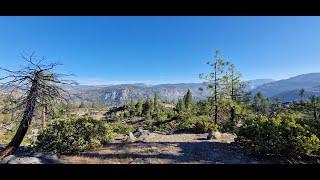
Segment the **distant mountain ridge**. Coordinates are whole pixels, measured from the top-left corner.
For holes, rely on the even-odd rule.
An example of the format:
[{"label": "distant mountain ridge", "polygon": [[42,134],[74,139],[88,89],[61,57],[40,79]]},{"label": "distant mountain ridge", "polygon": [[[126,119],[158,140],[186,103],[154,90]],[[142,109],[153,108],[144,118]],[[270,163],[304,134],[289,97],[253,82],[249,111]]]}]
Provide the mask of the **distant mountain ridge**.
[{"label": "distant mountain ridge", "polygon": [[[88,103],[102,103],[111,106],[117,106],[129,103],[130,99],[136,100],[140,97],[146,99],[154,96],[155,92],[162,100],[175,101],[184,96],[189,88],[190,89],[195,100],[199,100],[205,98],[207,94],[202,94],[199,90],[200,87],[204,87],[204,83],[189,83],[167,84],[150,85],[139,83],[135,84],[105,85],[86,85],[66,86],[64,87],[72,96],[73,101],[77,103],[83,102]],[[286,79],[276,81],[271,79],[260,79],[245,81],[246,86],[246,91],[253,93],[261,92],[272,99],[279,98],[283,101],[300,100],[299,91],[302,88],[306,89],[304,98],[308,98],[312,95],[320,96],[320,73],[309,73],[300,75]],[[0,91],[2,89],[0,85]]]},{"label": "distant mountain ridge", "polygon": [[253,80],[249,80],[244,82],[247,84],[246,90],[249,91],[254,89],[257,88],[257,87],[262,85],[268,83],[275,81],[276,80],[270,79],[257,79]]},{"label": "distant mountain ridge", "polygon": [[132,84],[127,84],[106,86],[100,87],[92,86],[88,86],[82,87],[84,86],[75,87],[70,90],[74,96],[74,100],[78,102],[81,101],[88,103],[94,102],[99,103],[103,103],[107,105],[114,106],[118,106],[129,102],[131,99],[136,100],[141,97],[145,99],[148,98],[153,97],[155,93],[160,96],[161,100],[176,100],[184,96],[189,88],[193,94],[194,99],[198,100],[202,98],[199,88],[202,86],[202,83],[181,83],[179,84],[166,84],[154,85]]},{"label": "distant mountain ridge", "polygon": [[[188,83],[168,84],[148,85],[139,83],[139,84],[104,85],[98,86],[76,86],[71,92],[76,95],[74,99],[77,102],[83,101],[88,103],[95,102],[115,106],[121,105],[127,103],[132,99],[136,100],[140,97],[144,98],[144,99],[152,97],[155,93],[159,95],[162,100],[176,101],[184,96],[188,89],[190,89],[195,100],[199,100],[205,98],[205,94],[201,94],[199,88],[204,86],[203,83]],[[306,98],[312,95],[320,95],[320,73],[309,73],[300,75],[286,79],[276,81],[272,79],[258,79],[245,81],[246,87],[246,91],[249,91],[254,94],[260,91],[272,99],[278,97],[284,101],[288,101],[300,99],[298,91],[302,88],[306,90],[305,97]]]},{"label": "distant mountain ridge", "polygon": [[[136,100],[140,97],[145,99],[148,98],[153,97],[155,93],[160,96],[161,100],[175,101],[184,96],[189,89],[190,89],[195,100],[199,100],[205,98],[206,93],[202,94],[199,90],[200,87],[204,87],[204,83],[187,83],[167,84],[149,85],[138,83],[140,84],[125,84],[115,85],[93,86],[82,86],[84,85],[77,86],[71,89],[72,94],[77,94],[73,97],[75,101],[78,102],[82,101],[88,103],[94,102],[99,103],[103,103],[107,105],[114,106],[118,106],[129,102],[131,99]],[[271,79],[258,79],[256,80],[246,81],[246,84],[248,84],[248,89],[250,90],[254,87],[256,87],[267,82],[271,82]]]},{"label": "distant mountain ridge", "polygon": [[304,74],[293,77],[286,79],[275,81],[261,85],[255,88],[251,91],[254,94],[258,92],[261,92],[267,96],[272,98],[273,99],[277,98],[277,97],[283,100],[284,101],[288,101],[295,100],[300,98],[298,91],[303,88],[305,89],[305,97],[308,97],[312,95],[318,95],[319,97],[320,85],[320,73],[307,73],[309,74]]}]

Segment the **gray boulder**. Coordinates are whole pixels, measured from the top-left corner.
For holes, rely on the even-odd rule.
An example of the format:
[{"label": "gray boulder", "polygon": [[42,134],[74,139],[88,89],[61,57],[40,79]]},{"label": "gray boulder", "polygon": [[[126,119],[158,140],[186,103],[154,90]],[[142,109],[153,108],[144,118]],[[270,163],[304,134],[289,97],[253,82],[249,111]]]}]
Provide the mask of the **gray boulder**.
[{"label": "gray boulder", "polygon": [[211,140],[213,137],[213,132],[211,130],[208,132],[207,139],[207,140]]},{"label": "gray boulder", "polygon": [[215,139],[219,139],[223,136],[222,135],[220,132],[216,131],[209,131],[207,137],[208,140]]},{"label": "gray boulder", "polygon": [[59,163],[58,156],[54,154],[46,153],[33,153],[35,154],[27,155],[10,155],[3,159],[0,163],[3,164],[54,164]]},{"label": "gray boulder", "polygon": [[55,163],[59,162],[58,156],[56,154],[46,153],[35,153],[31,156],[38,158],[40,158],[43,162],[48,163]]},{"label": "gray boulder", "polygon": [[6,164],[43,164],[41,160],[42,159],[40,159],[36,157],[19,157],[12,155],[11,155],[7,157],[2,160],[1,163]]},{"label": "gray boulder", "polygon": [[212,134],[214,139],[219,139],[223,136],[222,135],[220,132],[216,131],[217,132],[213,132],[213,134]]},{"label": "gray boulder", "polygon": [[134,136],[139,138],[141,136],[150,135],[151,133],[147,130],[143,130],[142,127],[138,127],[137,129],[133,134]]},{"label": "gray boulder", "polygon": [[138,139],[132,134],[134,133],[130,132],[129,131],[128,136],[126,140],[126,142],[134,142]]},{"label": "gray boulder", "polygon": [[6,157],[2,160],[1,159],[1,164],[8,164],[8,162],[16,158],[16,156],[12,155],[10,155]]}]

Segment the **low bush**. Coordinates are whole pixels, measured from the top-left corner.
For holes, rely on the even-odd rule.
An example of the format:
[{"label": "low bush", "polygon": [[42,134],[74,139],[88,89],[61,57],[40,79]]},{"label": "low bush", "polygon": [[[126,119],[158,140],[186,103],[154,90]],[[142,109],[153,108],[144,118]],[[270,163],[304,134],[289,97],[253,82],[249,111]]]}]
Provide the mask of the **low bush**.
[{"label": "low bush", "polygon": [[310,119],[305,119],[301,120],[301,124],[305,125],[303,126],[307,126],[307,127],[311,132],[315,134],[319,137],[320,137],[320,120],[318,119],[316,120],[312,118],[313,119],[308,118]]},{"label": "low bush", "polygon": [[63,120],[59,120],[50,125],[39,134],[36,141],[33,146],[35,151],[48,152],[61,153],[80,152],[94,149],[100,147],[105,144],[112,141],[114,137],[112,130],[109,126],[100,121],[93,119],[89,117],[83,117],[79,118],[75,118]]},{"label": "low bush", "polygon": [[162,124],[162,127],[166,129],[178,131],[186,131],[194,133],[206,133],[210,130],[215,131],[220,131],[220,126],[214,123],[208,116],[204,115],[200,116],[178,116],[174,121],[170,121],[170,123],[164,124]]},{"label": "low bush", "polygon": [[126,124],[120,123],[109,123],[109,125],[113,132],[119,134],[128,134],[129,132],[133,132],[136,128],[134,126]]},{"label": "low bush", "polygon": [[221,128],[218,124],[214,124],[212,120],[205,116],[201,116],[197,118],[197,122],[196,120],[195,123],[194,128],[193,128],[195,133],[206,133],[210,130],[215,131],[220,131],[221,129]]},{"label": "low bush", "polygon": [[236,127],[235,123],[228,120],[229,121],[224,121],[219,124],[221,128],[221,131],[224,132],[233,133],[237,131],[237,127]]},{"label": "low bush", "polygon": [[309,126],[303,124],[299,117],[295,114],[279,114],[277,117],[271,118],[261,115],[259,115],[254,118],[246,120],[243,126],[239,131],[237,140],[249,150],[249,152],[257,154],[269,154],[287,156],[296,157],[302,155],[306,155],[315,154],[319,153],[320,144],[319,137],[313,132],[311,130]]}]

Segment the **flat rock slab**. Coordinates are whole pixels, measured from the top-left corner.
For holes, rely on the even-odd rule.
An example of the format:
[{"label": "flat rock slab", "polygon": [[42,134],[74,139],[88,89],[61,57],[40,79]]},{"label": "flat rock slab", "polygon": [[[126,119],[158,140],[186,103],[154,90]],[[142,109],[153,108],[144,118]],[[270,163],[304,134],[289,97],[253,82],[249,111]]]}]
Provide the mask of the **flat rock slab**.
[{"label": "flat rock slab", "polygon": [[56,155],[50,156],[49,155],[37,157],[31,156],[19,156],[11,155],[5,158],[1,161],[0,160],[0,164],[55,164],[59,163],[58,157]]},{"label": "flat rock slab", "polygon": [[[49,153],[33,153],[25,147],[21,146],[13,155],[10,155],[5,158],[1,161],[0,160],[0,164],[56,164],[60,163],[57,155]],[[3,150],[5,146],[4,145],[0,145],[0,150]]]},{"label": "flat rock slab", "polygon": [[43,164],[41,160],[41,159],[34,157],[18,157],[14,155],[11,155],[5,158],[0,162],[3,164]]},{"label": "flat rock slab", "polygon": [[[244,151],[234,140],[236,136],[232,134],[222,133],[220,138],[207,140],[207,134],[182,134],[164,135],[155,133],[151,133],[148,135],[143,135],[138,138],[133,138],[136,140],[131,143],[124,143],[129,136],[118,136],[114,142],[107,145],[94,151],[62,155],[58,157],[56,155],[47,153],[33,153],[19,150],[15,154],[4,159],[2,163],[9,164],[49,164],[53,163],[76,164],[178,164],[260,164],[271,164],[275,163],[274,161],[251,156],[245,153]],[[130,135],[134,137],[132,133]]]},{"label": "flat rock slab", "polygon": [[[68,164],[81,164],[85,163],[102,164],[257,164],[255,163],[264,164],[272,164],[273,162],[255,158],[248,155],[234,141],[235,136],[231,134],[222,133],[219,139],[206,140],[207,134],[175,134],[171,135],[151,134],[140,137],[133,143],[123,143],[123,140],[119,137],[116,141],[94,151],[60,156],[60,162]],[[127,137],[123,137],[124,140]]]}]

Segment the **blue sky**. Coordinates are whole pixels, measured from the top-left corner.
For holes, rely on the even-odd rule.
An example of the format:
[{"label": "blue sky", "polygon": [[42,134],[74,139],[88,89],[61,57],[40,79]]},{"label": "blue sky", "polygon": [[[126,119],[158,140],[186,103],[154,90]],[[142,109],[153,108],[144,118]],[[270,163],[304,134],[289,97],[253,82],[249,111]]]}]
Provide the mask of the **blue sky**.
[{"label": "blue sky", "polygon": [[126,17],[0,17],[0,66],[10,68],[16,68],[24,64],[20,57],[20,53],[35,51],[38,56],[45,56],[50,62],[57,61],[63,64],[58,70],[64,72],[71,72],[77,75],[73,78],[82,84],[113,84],[142,82],[152,84],[162,83],[199,82],[198,74],[209,70],[206,62],[213,59],[213,53],[215,49],[220,49],[224,59],[229,60],[235,64],[241,72],[244,80],[263,78],[281,79],[305,73],[320,72],[320,17],[180,17],[161,16],[147,17]]}]

